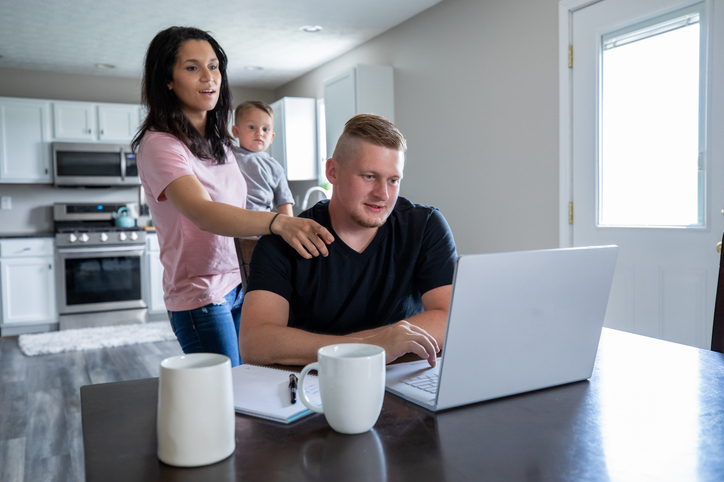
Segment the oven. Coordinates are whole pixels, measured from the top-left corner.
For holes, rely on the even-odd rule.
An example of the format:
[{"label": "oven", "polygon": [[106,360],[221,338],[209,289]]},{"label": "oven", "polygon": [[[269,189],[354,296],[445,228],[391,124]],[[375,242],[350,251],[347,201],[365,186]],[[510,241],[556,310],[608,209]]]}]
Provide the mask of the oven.
[{"label": "oven", "polygon": [[83,204],[55,204],[54,209],[56,236],[56,290],[60,329],[78,328],[143,322],[147,321],[147,304],[144,297],[146,276],[145,269],[145,230],[135,227],[118,227],[114,225],[114,213],[124,207],[135,213],[136,207],[127,204],[109,205]]}]

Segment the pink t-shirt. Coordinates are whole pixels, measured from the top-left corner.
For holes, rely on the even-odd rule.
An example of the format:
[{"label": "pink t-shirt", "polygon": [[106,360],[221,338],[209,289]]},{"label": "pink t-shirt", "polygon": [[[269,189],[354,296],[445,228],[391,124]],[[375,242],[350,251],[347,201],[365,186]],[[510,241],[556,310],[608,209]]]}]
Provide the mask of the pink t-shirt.
[{"label": "pink t-shirt", "polygon": [[213,201],[244,207],[246,202],[246,183],[236,163],[232,153],[228,150],[226,164],[216,164],[212,161],[203,161],[194,156],[184,144],[173,135],[156,132],[147,132],[140,143],[137,160],[140,176],[157,233],[160,247],[160,259],[164,269],[163,282],[165,306],[171,311],[184,311],[198,308],[221,299],[241,282],[238,260],[232,238],[217,235],[200,230],[187,218],[179,213],[166,198],[164,191],[171,182],[183,176],[194,175],[206,189]]}]

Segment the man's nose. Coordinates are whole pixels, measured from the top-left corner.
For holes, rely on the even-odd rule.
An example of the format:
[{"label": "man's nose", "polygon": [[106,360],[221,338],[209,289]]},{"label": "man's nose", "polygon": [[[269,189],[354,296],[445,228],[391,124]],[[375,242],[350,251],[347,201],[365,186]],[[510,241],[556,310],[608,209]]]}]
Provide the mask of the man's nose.
[{"label": "man's nose", "polygon": [[385,202],[389,197],[388,188],[386,181],[381,181],[376,184],[374,192],[375,197]]}]

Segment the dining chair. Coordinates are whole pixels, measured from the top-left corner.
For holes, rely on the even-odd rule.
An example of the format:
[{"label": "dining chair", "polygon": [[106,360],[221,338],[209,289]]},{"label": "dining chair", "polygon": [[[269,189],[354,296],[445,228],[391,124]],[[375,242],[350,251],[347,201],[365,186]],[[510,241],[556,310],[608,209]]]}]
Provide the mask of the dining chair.
[{"label": "dining chair", "polygon": [[234,237],[234,243],[240,268],[242,281],[242,287],[245,293],[247,287],[250,267],[249,266],[254,249],[259,238],[257,237],[248,237],[240,238]]},{"label": "dining chair", "polygon": [[[711,350],[724,353],[724,271],[722,263],[724,258],[720,255],[720,264],[718,280],[714,314],[711,346]],[[721,242],[724,243],[724,235]]]}]

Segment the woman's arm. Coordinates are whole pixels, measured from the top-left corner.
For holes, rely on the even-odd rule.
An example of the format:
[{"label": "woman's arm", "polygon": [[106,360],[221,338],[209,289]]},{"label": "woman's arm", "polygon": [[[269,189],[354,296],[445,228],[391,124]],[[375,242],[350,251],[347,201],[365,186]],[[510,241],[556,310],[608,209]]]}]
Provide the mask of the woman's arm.
[{"label": "woman's arm", "polygon": [[224,236],[235,237],[242,237],[272,234],[278,234],[303,257],[307,259],[320,254],[328,256],[326,245],[335,240],[327,229],[312,220],[281,215],[274,219],[277,214],[273,213],[248,210],[228,204],[213,201],[205,188],[194,175],[185,175],[171,182],[164,191],[166,198],[179,212],[201,230]]},{"label": "woman's arm", "polygon": [[289,216],[293,216],[293,211],[292,204],[290,203],[286,203],[276,206],[276,211],[282,214],[288,215]]}]

